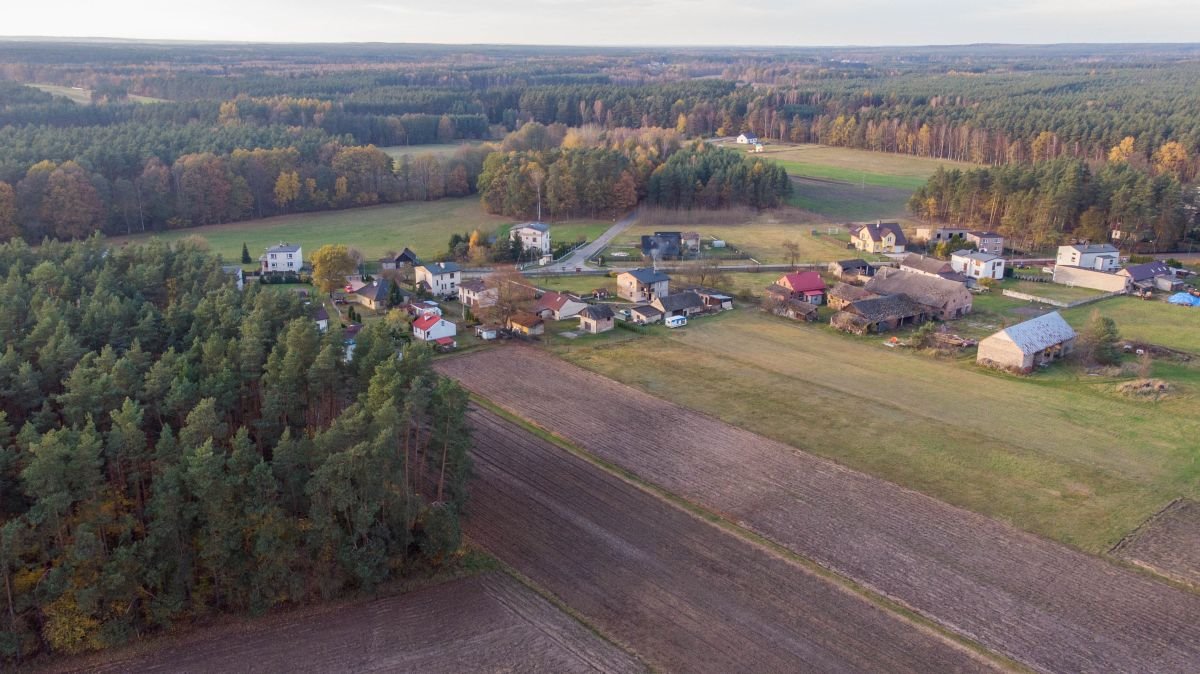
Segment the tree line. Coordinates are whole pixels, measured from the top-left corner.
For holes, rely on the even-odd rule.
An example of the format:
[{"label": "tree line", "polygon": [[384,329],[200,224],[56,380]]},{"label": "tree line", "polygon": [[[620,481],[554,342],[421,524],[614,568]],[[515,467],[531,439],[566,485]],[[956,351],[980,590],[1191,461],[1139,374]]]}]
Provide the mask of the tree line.
[{"label": "tree line", "polygon": [[1113,230],[1122,232],[1121,243],[1135,244],[1149,242],[1157,250],[1169,250],[1184,237],[1190,224],[1181,182],[1169,172],[1151,175],[1116,157],[1096,170],[1080,159],[1060,158],[1032,163],[964,170],[940,168],[910,199],[909,208],[915,214],[933,221],[997,230],[1019,247],[1029,249],[1060,243],[1070,239],[1107,243]]},{"label": "tree line", "polygon": [[243,612],[328,598],[439,564],[459,548],[458,516],[465,504],[468,471],[465,391],[432,371],[427,347],[408,344],[388,321],[373,322],[359,333],[352,358],[346,358],[339,328],[322,335],[296,296],[250,287],[239,293],[214,256],[189,243],[108,249],[95,237],[77,243],[47,243],[34,251],[19,241],[0,246],[0,326],[5,346],[0,362],[0,653],[11,662],[43,652],[72,653],[122,643],[137,635],[221,612]]}]

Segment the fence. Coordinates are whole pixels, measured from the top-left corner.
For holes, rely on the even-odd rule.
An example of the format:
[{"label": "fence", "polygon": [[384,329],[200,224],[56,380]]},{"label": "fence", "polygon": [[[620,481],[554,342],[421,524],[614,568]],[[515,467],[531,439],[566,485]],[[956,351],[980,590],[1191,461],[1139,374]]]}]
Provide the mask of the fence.
[{"label": "fence", "polygon": [[1034,301],[1065,309],[1073,308],[1116,296],[1125,294],[1125,291],[1115,291],[1071,302],[1067,302],[1006,289],[1002,291],[1003,296],[1029,301]]}]

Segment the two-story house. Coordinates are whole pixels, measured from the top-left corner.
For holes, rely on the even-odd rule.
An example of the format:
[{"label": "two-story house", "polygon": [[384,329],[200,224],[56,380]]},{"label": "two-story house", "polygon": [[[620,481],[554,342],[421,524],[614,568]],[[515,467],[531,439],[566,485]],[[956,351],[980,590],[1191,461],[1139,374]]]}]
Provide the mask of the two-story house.
[{"label": "two-story house", "polygon": [[1056,258],[1056,265],[1075,267],[1107,272],[1114,272],[1119,267],[1119,250],[1110,244],[1075,244],[1059,246]]},{"label": "two-story house", "polygon": [[458,293],[458,287],[461,280],[461,271],[459,266],[451,261],[418,265],[414,270],[414,280],[418,287],[425,290],[434,296],[446,298],[455,297]]},{"label": "two-story house", "polygon": [[864,252],[881,254],[890,253],[900,253],[904,252],[907,240],[899,223],[891,222],[879,222],[860,226],[851,231],[851,240],[855,248]]},{"label": "two-story house", "polygon": [[1003,258],[997,255],[979,251],[962,250],[952,253],[951,264],[955,271],[969,278],[1002,280],[1004,276],[1005,262]]},{"label": "two-story house", "polygon": [[302,247],[299,245],[282,242],[266,249],[265,253],[259,257],[262,272],[267,273],[277,272],[282,273],[290,272],[297,273],[301,270],[303,263]]},{"label": "two-story house", "polygon": [[651,303],[657,298],[667,296],[669,292],[669,275],[654,269],[644,268],[639,268],[621,273],[617,278],[618,287],[617,292],[618,296],[631,302],[640,303]]},{"label": "two-story house", "polygon": [[976,248],[979,252],[997,255],[1003,255],[1004,240],[1003,236],[995,232],[985,231],[972,231],[965,234],[965,241],[976,243]]},{"label": "two-story house", "polygon": [[463,305],[472,309],[479,309],[495,305],[499,296],[498,289],[494,287],[489,288],[483,280],[478,278],[463,280],[458,289],[459,300]]},{"label": "two-story house", "polygon": [[551,255],[551,237],[549,226],[543,223],[532,222],[513,227],[510,231],[510,239],[520,239],[522,248],[526,253],[535,252],[537,257]]}]

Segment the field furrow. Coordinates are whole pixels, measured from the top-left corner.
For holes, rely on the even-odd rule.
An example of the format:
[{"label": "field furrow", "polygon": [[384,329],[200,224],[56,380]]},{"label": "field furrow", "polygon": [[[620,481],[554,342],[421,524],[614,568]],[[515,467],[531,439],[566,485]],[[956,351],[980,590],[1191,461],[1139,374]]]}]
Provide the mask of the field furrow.
[{"label": "field furrow", "polygon": [[913,625],[826,579],[719,528],[580,459],[492,413],[477,409],[470,412],[476,469],[466,533],[478,543],[562,600],[598,629],[633,650],[658,670],[685,672],[866,672],[987,671],[992,665],[925,628]]},{"label": "field furrow", "polygon": [[1039,670],[1069,672],[1153,671],[1194,672],[1200,665],[1200,598],[1092,557],[715,420],[562,362],[532,348],[489,350],[439,363],[438,370],[463,382],[470,390],[667,490],[715,512],[908,606],[953,630]]}]

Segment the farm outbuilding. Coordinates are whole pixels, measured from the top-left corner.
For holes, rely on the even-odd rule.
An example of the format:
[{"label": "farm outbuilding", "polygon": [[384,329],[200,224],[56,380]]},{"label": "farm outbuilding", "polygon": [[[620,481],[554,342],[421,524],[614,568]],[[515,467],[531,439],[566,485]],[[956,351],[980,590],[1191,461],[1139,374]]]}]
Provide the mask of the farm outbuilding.
[{"label": "farm outbuilding", "polygon": [[893,295],[864,299],[851,302],[831,318],[831,325],[843,331],[859,334],[884,332],[925,322],[929,317],[929,309],[903,296]]},{"label": "farm outbuilding", "polygon": [[1058,312],[1052,312],[1004,329],[980,341],[977,356],[977,363],[989,367],[1027,373],[1036,367],[1066,356],[1073,350],[1077,334]]},{"label": "farm outbuilding", "polygon": [[580,329],[585,332],[595,334],[608,331],[613,329],[615,315],[611,307],[605,304],[587,306],[577,314],[580,321]]}]

